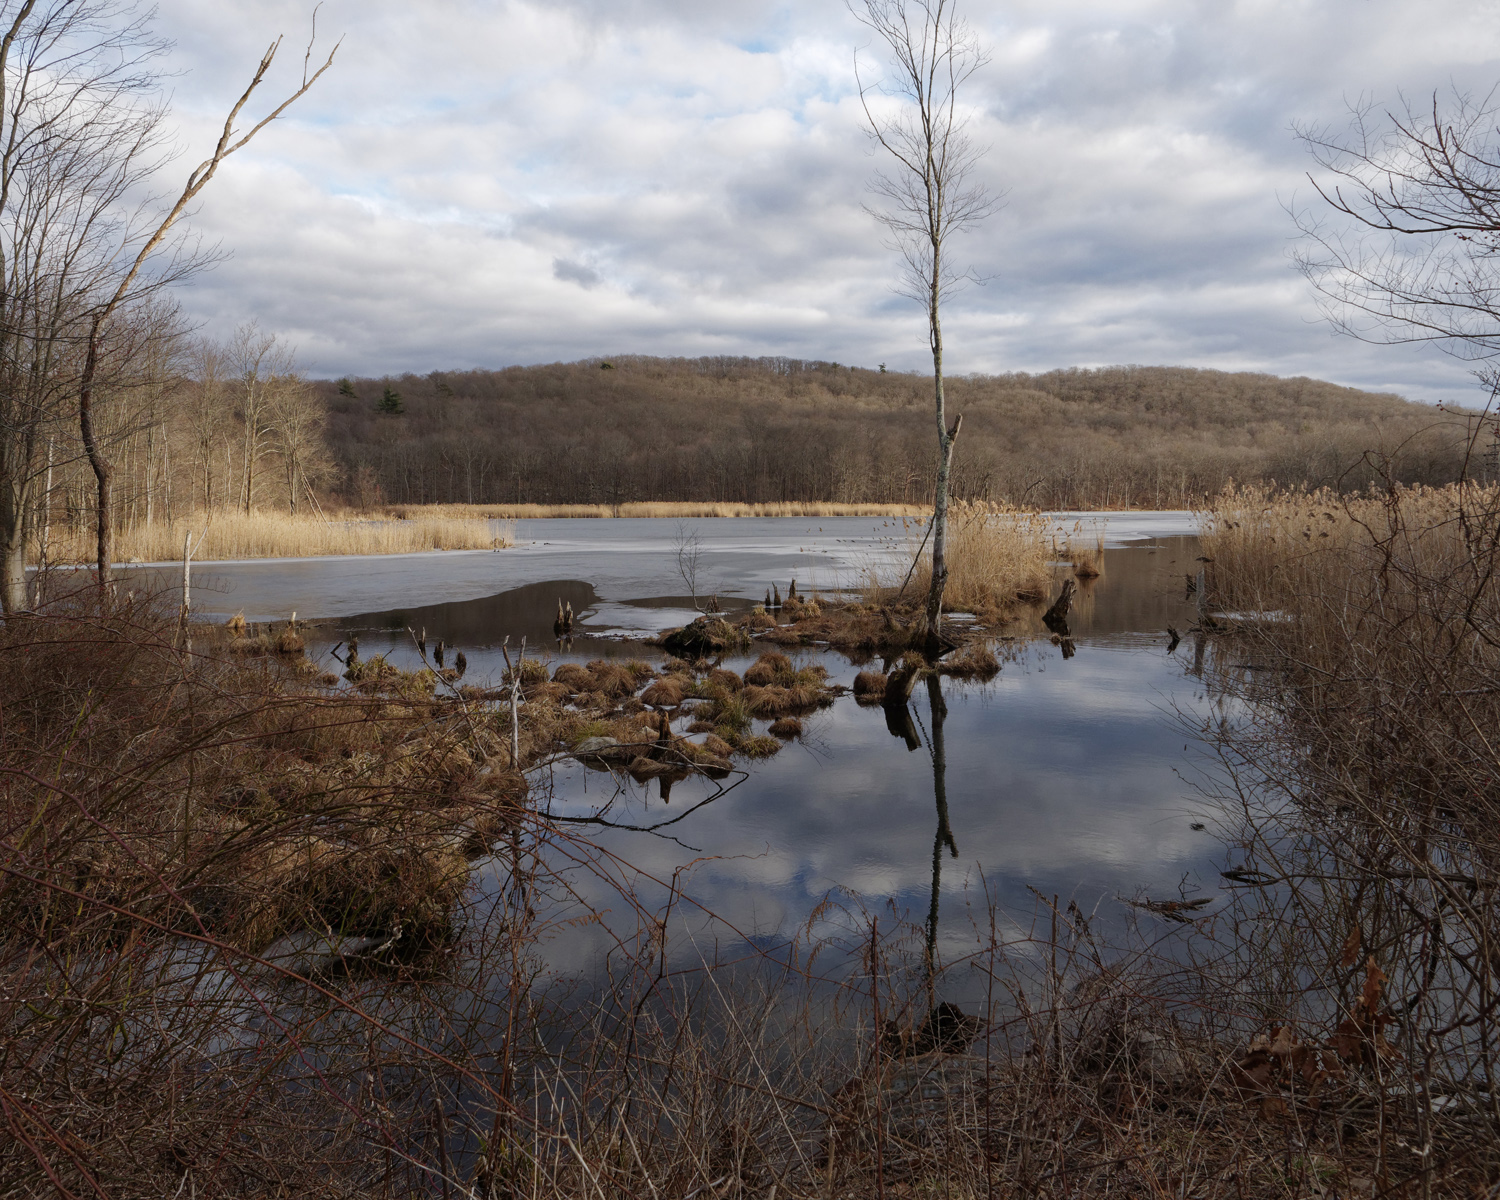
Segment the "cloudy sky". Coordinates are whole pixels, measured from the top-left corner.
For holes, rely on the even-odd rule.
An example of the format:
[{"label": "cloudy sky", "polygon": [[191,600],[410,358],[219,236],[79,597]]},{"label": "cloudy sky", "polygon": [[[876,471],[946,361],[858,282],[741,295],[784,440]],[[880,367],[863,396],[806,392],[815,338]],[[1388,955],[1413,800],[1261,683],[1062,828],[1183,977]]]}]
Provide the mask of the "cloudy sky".
[{"label": "cloudy sky", "polygon": [[[597,354],[783,354],[905,369],[926,367],[922,313],[894,292],[898,265],[863,206],[878,161],[864,133],[852,62],[856,45],[875,64],[881,55],[839,0],[326,0],[318,16],[320,38],[344,37],[335,67],[293,113],[228,165],[206,194],[195,224],[233,256],[180,293],[189,314],[215,335],[251,318],[290,339],[309,373],[373,375],[576,359]],[[1361,96],[1383,104],[1454,87],[1486,91],[1500,78],[1500,4],[1478,0],[961,0],[993,58],[969,89],[986,179],[1007,205],[957,247],[986,283],[954,299],[946,322],[950,370],[987,372],[1120,363],[1179,364],[1309,375],[1431,399],[1470,396],[1467,368],[1439,354],[1364,344],[1331,334],[1289,257],[1296,231],[1287,209],[1314,201],[1293,122],[1342,125]],[[157,29],[176,40],[174,102],[184,145],[200,152],[270,36],[287,33],[280,87],[299,69],[311,5],[303,0],[161,0]]]}]

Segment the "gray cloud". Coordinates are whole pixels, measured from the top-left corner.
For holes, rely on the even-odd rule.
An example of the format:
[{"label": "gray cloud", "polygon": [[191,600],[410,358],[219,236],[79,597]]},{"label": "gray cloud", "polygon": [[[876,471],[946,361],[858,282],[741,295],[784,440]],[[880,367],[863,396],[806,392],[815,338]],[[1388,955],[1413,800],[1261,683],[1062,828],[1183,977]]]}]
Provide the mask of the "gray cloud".
[{"label": "gray cloud", "polygon": [[[862,206],[877,162],[862,131],[851,57],[869,38],[837,4],[449,0],[328,0],[318,27],[346,39],[336,68],[307,100],[226,168],[207,193],[196,224],[234,256],[181,293],[186,308],[215,333],[252,317],[298,341],[302,363],[315,373],[376,373],[575,358],[597,353],[783,353],[921,369],[926,345],[920,310],[893,297],[898,265]],[[1007,193],[1007,207],[959,247],[989,284],[964,291],[950,306],[948,347],[954,370],[991,371],[1132,361],[1305,373],[1432,399],[1470,394],[1466,368],[1439,355],[1333,338],[1288,257],[1294,227],[1285,208],[1308,201],[1307,158],[1290,132],[1293,122],[1339,123],[1350,99],[1369,94],[1384,102],[1444,86],[1488,87],[1500,42],[1496,12],[1455,0],[1204,5],[1193,0],[971,0],[966,9],[994,56],[971,93],[987,181]],[[308,14],[292,0],[249,0],[231,8],[164,0],[158,25],[179,42],[175,99],[186,147],[206,146],[223,107],[271,34],[285,29],[294,52]]]},{"label": "gray cloud", "polygon": [[600,281],[600,274],[588,266],[556,257],[553,261],[553,278],[563,281],[576,283],[586,290],[597,286]]}]

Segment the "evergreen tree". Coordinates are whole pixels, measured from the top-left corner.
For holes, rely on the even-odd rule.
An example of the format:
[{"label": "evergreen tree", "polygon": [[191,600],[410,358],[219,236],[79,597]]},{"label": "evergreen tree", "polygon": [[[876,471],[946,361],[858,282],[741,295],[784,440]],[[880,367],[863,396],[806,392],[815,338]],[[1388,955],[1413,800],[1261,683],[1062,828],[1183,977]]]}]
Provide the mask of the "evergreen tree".
[{"label": "evergreen tree", "polygon": [[398,415],[404,412],[404,407],[401,395],[388,384],[384,388],[382,396],[377,406],[380,413],[391,415]]},{"label": "evergreen tree", "polygon": [[345,376],[338,383],[338,393],[343,396],[351,397],[355,397],[356,393],[351,380]]}]

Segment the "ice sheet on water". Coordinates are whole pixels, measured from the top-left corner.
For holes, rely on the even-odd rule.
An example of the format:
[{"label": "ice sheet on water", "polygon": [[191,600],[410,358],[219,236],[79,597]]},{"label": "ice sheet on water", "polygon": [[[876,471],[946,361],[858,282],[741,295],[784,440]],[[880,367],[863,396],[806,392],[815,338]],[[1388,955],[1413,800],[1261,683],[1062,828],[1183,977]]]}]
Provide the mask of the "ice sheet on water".
[{"label": "ice sheet on water", "polygon": [[1189,510],[1168,510],[1162,511],[1087,512],[1063,511],[1047,514],[1055,530],[1062,535],[1092,539],[1104,534],[1106,548],[1118,548],[1139,542],[1159,538],[1197,535],[1200,524],[1197,514]]}]

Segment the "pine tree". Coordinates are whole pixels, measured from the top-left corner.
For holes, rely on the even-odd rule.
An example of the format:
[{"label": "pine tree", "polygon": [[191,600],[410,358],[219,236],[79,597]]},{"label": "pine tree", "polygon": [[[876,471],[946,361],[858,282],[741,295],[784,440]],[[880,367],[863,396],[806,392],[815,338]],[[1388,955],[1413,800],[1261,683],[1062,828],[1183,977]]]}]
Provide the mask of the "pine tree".
[{"label": "pine tree", "polygon": [[355,397],[356,393],[351,380],[346,377],[338,381],[338,393],[343,396],[351,397]]},{"label": "pine tree", "polygon": [[384,388],[382,396],[377,406],[380,413],[390,415],[398,415],[404,412],[404,407],[401,395],[388,384]]}]

